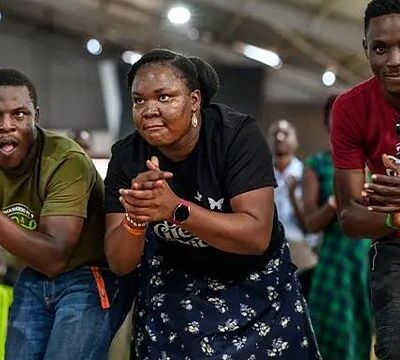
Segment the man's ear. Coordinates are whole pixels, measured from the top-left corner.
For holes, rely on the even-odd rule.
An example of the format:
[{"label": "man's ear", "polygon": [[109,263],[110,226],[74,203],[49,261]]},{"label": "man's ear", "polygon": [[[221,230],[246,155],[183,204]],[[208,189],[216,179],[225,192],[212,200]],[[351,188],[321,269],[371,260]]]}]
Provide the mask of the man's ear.
[{"label": "man's ear", "polygon": [[41,108],[37,107],[35,109],[35,124],[39,123],[40,117],[40,109]]},{"label": "man's ear", "polygon": [[365,55],[367,58],[368,60],[368,47],[367,40],[365,39],[362,40],[362,44],[364,51]]}]

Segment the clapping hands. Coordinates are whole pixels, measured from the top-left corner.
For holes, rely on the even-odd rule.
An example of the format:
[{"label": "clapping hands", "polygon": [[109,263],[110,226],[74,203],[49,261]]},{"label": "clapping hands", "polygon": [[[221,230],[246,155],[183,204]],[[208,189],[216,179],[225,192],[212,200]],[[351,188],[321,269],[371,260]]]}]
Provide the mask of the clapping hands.
[{"label": "clapping hands", "polygon": [[171,179],[174,175],[170,172],[160,170],[158,158],[154,156],[151,159],[146,161],[147,171],[140,173],[132,180],[130,189],[120,189],[120,201],[131,218],[138,222],[149,222],[166,220],[171,218],[175,206],[179,203],[179,199],[172,190],[169,185],[167,180]]},{"label": "clapping hands", "polygon": [[364,184],[364,189],[361,194],[364,199],[369,204],[368,209],[371,211],[383,212],[388,213],[393,213],[393,224],[400,227],[400,166],[387,155],[382,155],[382,160],[386,168],[390,169],[397,175],[391,176],[379,174],[373,174],[371,178],[373,182]]}]

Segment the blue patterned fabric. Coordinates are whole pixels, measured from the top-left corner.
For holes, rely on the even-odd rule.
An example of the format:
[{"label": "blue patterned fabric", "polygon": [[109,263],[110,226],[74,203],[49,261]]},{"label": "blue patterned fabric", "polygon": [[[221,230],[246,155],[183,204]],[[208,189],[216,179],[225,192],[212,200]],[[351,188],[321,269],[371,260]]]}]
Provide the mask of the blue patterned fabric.
[{"label": "blue patterned fabric", "polygon": [[249,274],[240,280],[223,281],[212,278],[200,278],[174,267],[162,255],[155,253],[144,257],[139,272],[139,292],[136,302],[133,357],[141,360],[168,359],[226,359],[251,360],[271,358],[291,360],[302,360],[321,359],[317,347],[304,299],[300,292],[294,266],[290,261],[287,244],[285,241],[274,253],[263,269]]}]

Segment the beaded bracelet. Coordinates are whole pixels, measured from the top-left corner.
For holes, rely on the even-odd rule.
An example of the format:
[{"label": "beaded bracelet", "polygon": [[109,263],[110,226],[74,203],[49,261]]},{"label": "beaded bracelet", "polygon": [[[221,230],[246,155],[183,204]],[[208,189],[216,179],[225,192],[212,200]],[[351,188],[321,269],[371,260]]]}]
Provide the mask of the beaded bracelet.
[{"label": "beaded bracelet", "polygon": [[133,227],[127,222],[126,218],[124,218],[121,223],[121,224],[126,231],[130,234],[136,236],[143,235],[146,231],[146,227]]},{"label": "beaded bracelet", "polygon": [[142,222],[142,223],[134,221],[132,218],[131,219],[128,213],[125,213],[125,218],[128,223],[131,227],[138,228],[146,228],[148,224],[147,222]]}]

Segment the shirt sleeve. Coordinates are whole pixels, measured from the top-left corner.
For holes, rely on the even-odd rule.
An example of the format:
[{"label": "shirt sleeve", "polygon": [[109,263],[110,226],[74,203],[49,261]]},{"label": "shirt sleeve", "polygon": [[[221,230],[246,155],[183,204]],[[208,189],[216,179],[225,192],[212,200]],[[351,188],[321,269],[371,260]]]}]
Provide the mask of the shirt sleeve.
[{"label": "shirt sleeve", "polygon": [[47,185],[47,191],[46,196],[40,216],[62,215],[75,216],[86,218],[88,203],[92,189],[95,184],[97,174],[94,166],[87,157],[83,154],[77,152],[71,153],[64,159],[60,162],[50,179]]},{"label": "shirt sleeve", "polygon": [[228,197],[231,198],[239,194],[267,186],[276,186],[276,182],[273,169],[271,152],[267,143],[257,123],[253,118],[249,117],[244,122],[238,131],[227,151],[227,159],[225,177],[225,183]]},{"label": "shirt sleeve", "polygon": [[118,148],[114,145],[112,149],[112,155],[110,161],[108,165],[107,174],[105,180],[105,213],[126,213],[124,208],[119,200],[119,189],[124,188],[130,188],[130,179],[124,176],[124,172],[120,161],[119,156]]},{"label": "shirt sleeve", "polygon": [[332,113],[331,139],[333,163],[336,169],[363,169],[365,164],[365,158],[362,143],[362,130],[356,118],[349,114],[349,108],[347,110],[339,97],[333,106]]}]

